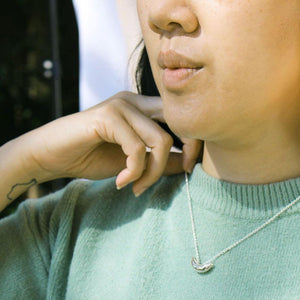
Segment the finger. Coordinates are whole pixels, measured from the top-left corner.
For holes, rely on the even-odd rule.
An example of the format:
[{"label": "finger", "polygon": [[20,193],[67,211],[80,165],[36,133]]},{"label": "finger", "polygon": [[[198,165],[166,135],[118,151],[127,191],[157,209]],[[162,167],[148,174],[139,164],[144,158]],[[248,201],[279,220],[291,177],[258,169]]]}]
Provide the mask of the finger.
[{"label": "finger", "polygon": [[199,140],[190,139],[184,138],[182,138],[183,146],[183,168],[186,172],[191,173],[198,159],[201,152],[203,146],[203,142]]},{"label": "finger", "polygon": [[165,120],[163,116],[163,103],[161,97],[153,96],[147,96],[133,93],[129,92],[123,92],[117,95],[117,96],[125,100],[135,107],[145,115],[153,120],[159,121],[161,122],[165,122]]},{"label": "finger", "polygon": [[148,158],[148,161],[145,172],[144,172],[142,177],[134,184],[133,189],[134,193],[138,196],[140,195],[149,187],[159,179],[165,170],[168,159],[170,153],[170,149],[172,145],[172,139],[169,137],[162,139],[160,143],[153,147],[152,148]]},{"label": "finger", "polygon": [[133,187],[135,194],[139,195],[146,189],[159,179],[163,173],[168,160],[170,149],[173,143],[173,140],[170,135],[163,130],[159,125],[144,115],[136,108],[127,103],[122,105],[119,109],[128,123],[138,135],[145,145],[151,149],[151,152],[149,153],[147,165],[145,170],[141,178],[140,177]]},{"label": "finger", "polygon": [[[110,133],[104,138],[107,142],[119,144],[127,157],[126,162],[126,168],[119,173],[116,180],[116,184],[119,189],[134,181],[138,179],[142,174],[144,170],[146,151],[146,146],[139,136],[136,133],[128,123],[127,121],[120,116],[118,118],[114,118],[110,116],[109,124],[107,124],[108,128],[109,129],[104,131],[110,131]],[[113,130],[110,128],[116,128]]]}]

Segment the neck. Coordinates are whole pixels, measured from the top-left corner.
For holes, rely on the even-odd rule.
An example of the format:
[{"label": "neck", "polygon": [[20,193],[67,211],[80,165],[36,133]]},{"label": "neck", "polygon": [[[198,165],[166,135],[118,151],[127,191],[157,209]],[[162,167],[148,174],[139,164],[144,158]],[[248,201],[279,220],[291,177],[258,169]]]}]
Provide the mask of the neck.
[{"label": "neck", "polygon": [[244,184],[263,184],[276,182],[298,177],[300,177],[300,138],[290,141],[276,138],[271,139],[261,139],[259,143],[252,143],[242,147],[223,145],[219,143],[211,142],[205,142],[202,166],[206,173],[214,177],[225,181]]}]

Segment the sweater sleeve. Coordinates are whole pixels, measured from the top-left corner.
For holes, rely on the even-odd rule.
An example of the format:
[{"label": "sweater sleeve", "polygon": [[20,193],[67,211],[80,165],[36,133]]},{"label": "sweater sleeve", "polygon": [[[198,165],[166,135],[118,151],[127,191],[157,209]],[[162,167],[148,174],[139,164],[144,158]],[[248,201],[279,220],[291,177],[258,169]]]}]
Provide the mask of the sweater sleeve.
[{"label": "sweater sleeve", "polygon": [[[1,295],[5,295],[5,299],[47,299],[49,295],[49,280],[51,280],[51,270],[53,263],[57,263],[55,257],[57,251],[64,251],[72,225],[72,219],[74,208],[80,185],[73,182],[65,189],[37,200],[28,200],[21,204],[16,212],[10,216],[0,220],[0,287]],[[63,225],[68,223],[68,227]]]},{"label": "sweater sleeve", "polygon": [[47,288],[47,283],[49,268],[50,251],[49,250],[49,243],[47,239],[47,222],[55,205],[57,194],[44,199],[34,200],[28,200],[21,204],[16,212],[12,215],[0,221],[0,287],[1,293],[5,293],[5,299],[16,299],[21,296],[22,299],[44,299]]}]

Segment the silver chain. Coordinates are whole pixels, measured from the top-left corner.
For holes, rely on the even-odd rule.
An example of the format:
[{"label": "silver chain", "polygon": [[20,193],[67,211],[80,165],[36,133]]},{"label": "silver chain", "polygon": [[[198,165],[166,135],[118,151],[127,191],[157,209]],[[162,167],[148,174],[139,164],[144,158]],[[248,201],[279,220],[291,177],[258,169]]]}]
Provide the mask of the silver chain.
[{"label": "silver chain", "polygon": [[294,205],[300,200],[300,196],[298,197],[277,213],[260,226],[255,229],[245,236],[233,244],[226,248],[204,263],[200,263],[200,258],[199,254],[198,243],[196,234],[194,216],[193,212],[192,201],[189,188],[189,181],[187,173],[185,173],[186,186],[189,203],[189,208],[192,226],[194,245],[196,253],[196,260],[194,257],[192,260],[192,264],[195,269],[200,273],[205,273],[214,267],[214,262],[221,256],[225,254],[246,240],[251,237],[264,228],[272,222],[282,214]]}]

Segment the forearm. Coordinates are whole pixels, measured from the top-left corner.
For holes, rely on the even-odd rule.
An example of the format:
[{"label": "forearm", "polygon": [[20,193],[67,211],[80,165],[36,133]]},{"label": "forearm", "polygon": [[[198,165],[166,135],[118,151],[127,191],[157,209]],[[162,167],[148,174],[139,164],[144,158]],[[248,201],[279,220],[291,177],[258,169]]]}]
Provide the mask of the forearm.
[{"label": "forearm", "polygon": [[30,143],[30,133],[8,142],[0,147],[0,173],[1,177],[0,186],[0,211],[1,211],[18,197],[34,185],[51,179],[49,174],[45,171],[41,170],[38,165],[33,161],[28,148],[28,143]]},{"label": "forearm", "polygon": [[[0,149],[0,211],[33,185],[55,179],[66,177],[74,177],[94,179],[101,179],[118,175],[116,181],[118,188],[124,187],[132,182],[134,194],[139,195],[160,178],[162,174],[174,174],[184,171],[190,171],[195,163],[201,148],[201,141],[183,139],[183,154],[170,155],[170,149],[173,142],[171,136],[160,127],[153,119],[163,121],[162,100],[157,97],[148,97],[127,92],[122,92],[88,110],[58,119],[5,144]],[[151,148],[151,153],[146,153],[146,147]]]}]

